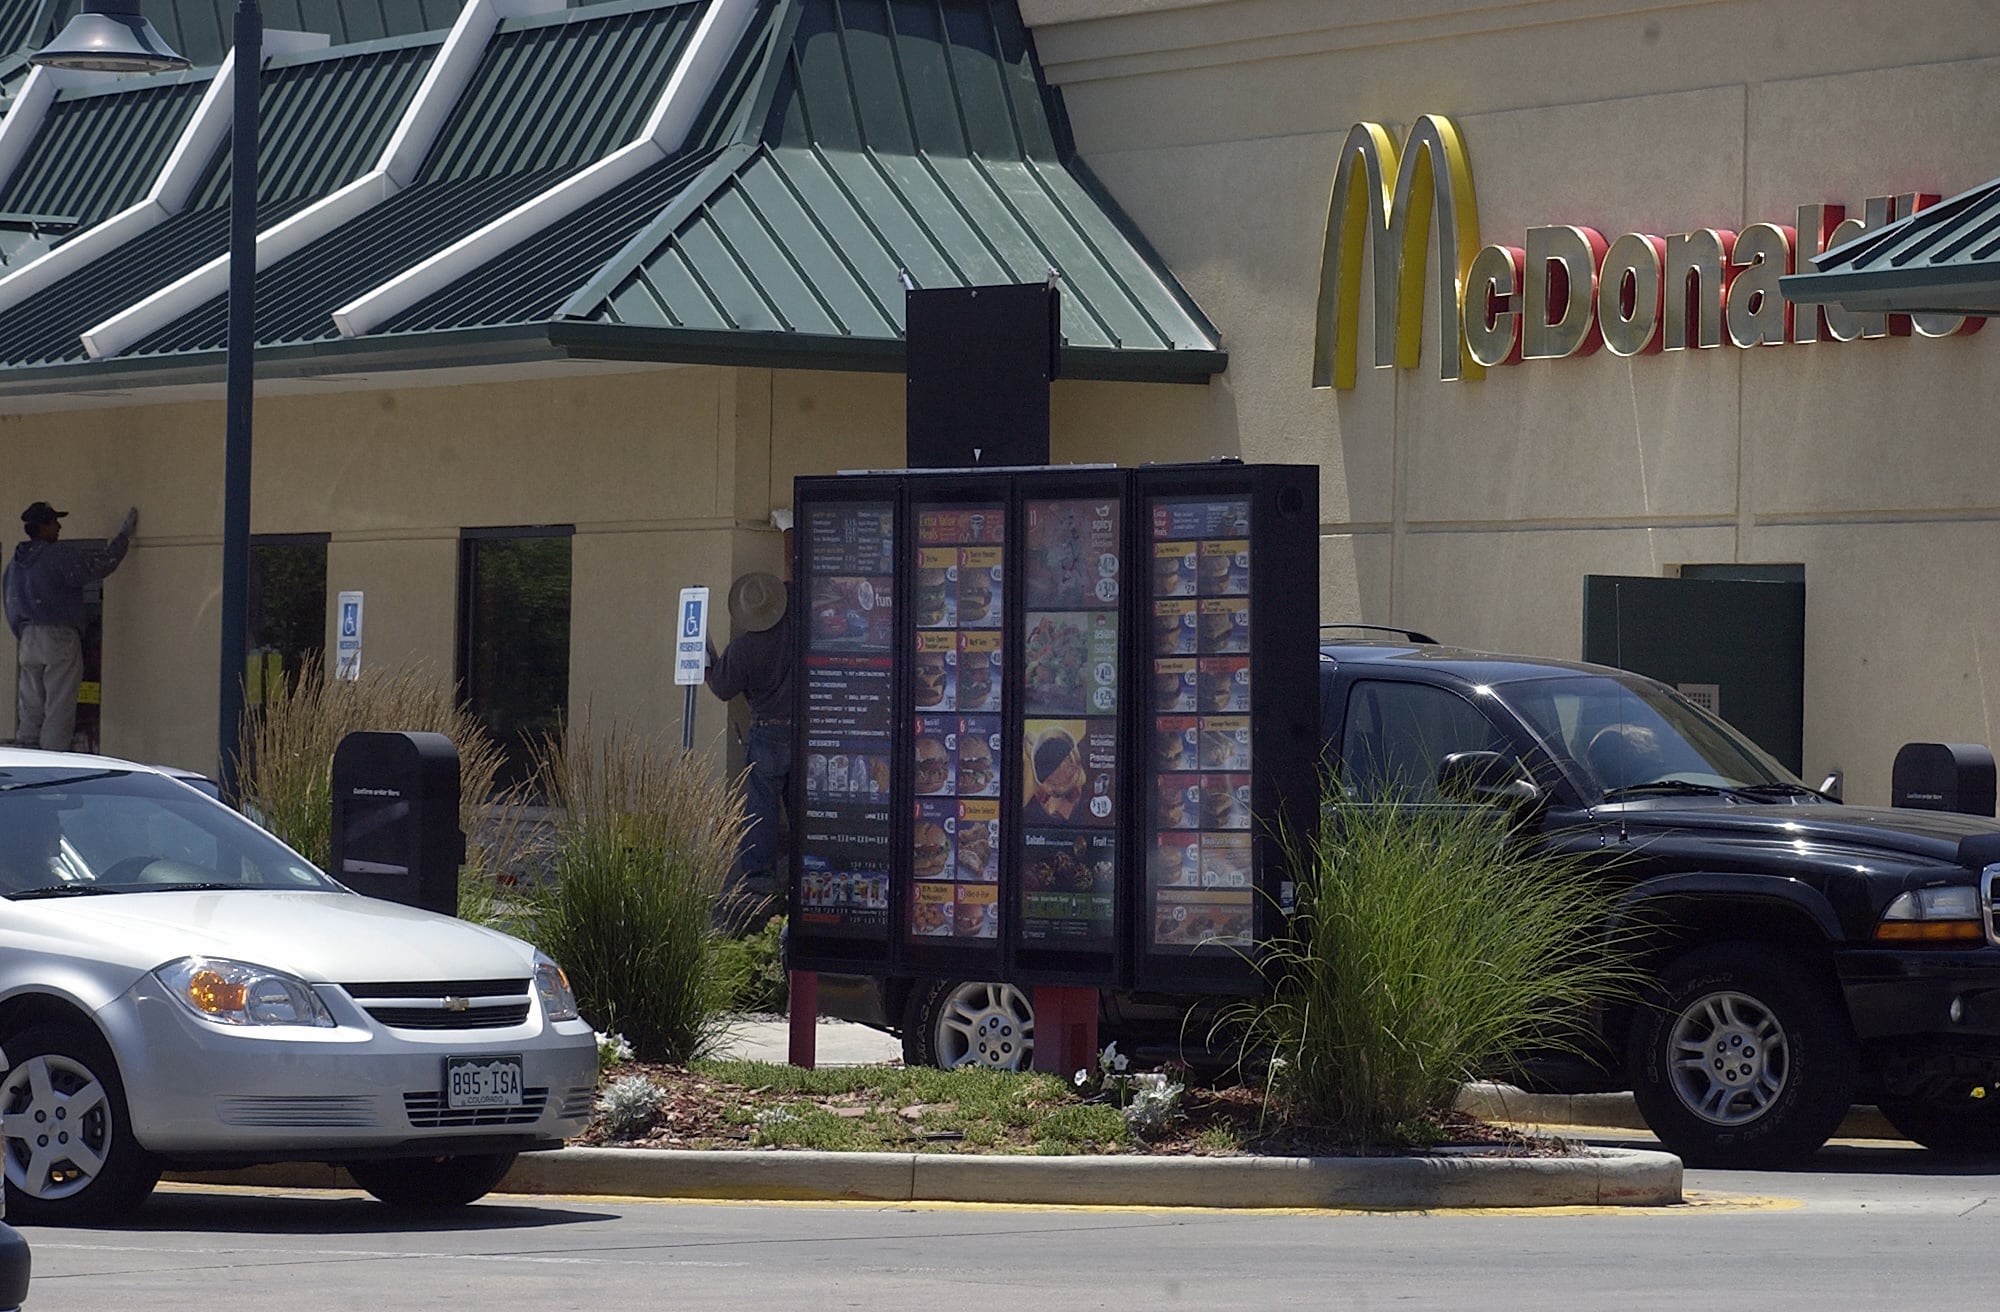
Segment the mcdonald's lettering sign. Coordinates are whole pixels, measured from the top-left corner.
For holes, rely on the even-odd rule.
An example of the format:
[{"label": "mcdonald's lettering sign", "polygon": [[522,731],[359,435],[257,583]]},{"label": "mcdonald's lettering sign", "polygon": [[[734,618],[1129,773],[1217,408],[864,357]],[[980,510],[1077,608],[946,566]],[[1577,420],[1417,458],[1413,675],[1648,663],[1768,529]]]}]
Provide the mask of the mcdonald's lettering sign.
[{"label": "mcdonald's lettering sign", "polygon": [[[1667,236],[1631,232],[1608,240],[1594,227],[1563,225],[1528,228],[1521,246],[1481,244],[1470,159],[1457,126],[1443,115],[1418,118],[1401,147],[1383,125],[1361,122],[1348,131],[1331,188],[1320,270],[1313,361],[1315,387],[1354,387],[1364,254],[1371,256],[1374,365],[1415,368],[1421,358],[1426,280],[1435,277],[1438,376],[1445,381],[1481,378],[1490,367],[1592,354],[1601,349],[1626,357],[1673,351],[1858,340],[1897,336],[1943,337],[1978,331],[1983,319],[1939,314],[1855,314],[1835,306],[1788,302],[1777,281],[1830,247],[1937,202],[1936,194],[1916,193],[1869,198],[1857,219],[1835,204],[1799,205],[1792,224],[1757,222],[1737,231],[1709,227]],[[1433,219],[1437,234],[1435,269],[1430,250]]]}]

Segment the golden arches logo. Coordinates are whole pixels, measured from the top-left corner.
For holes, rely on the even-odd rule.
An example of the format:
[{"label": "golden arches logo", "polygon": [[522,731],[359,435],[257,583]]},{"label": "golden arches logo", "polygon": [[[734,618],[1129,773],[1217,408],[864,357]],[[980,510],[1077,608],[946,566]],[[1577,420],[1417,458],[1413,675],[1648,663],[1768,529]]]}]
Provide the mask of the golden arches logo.
[{"label": "golden arches logo", "polygon": [[1485,370],[1468,349],[1460,314],[1461,292],[1479,243],[1477,207],[1468,155],[1456,125],[1440,114],[1418,118],[1400,151],[1391,133],[1378,123],[1356,123],[1345,140],[1331,191],[1321,260],[1314,352],[1314,386],[1351,389],[1355,384],[1363,250],[1372,241],[1375,366],[1413,368],[1420,360],[1425,282],[1433,214],[1438,232],[1436,307],[1440,379],[1482,378]]}]

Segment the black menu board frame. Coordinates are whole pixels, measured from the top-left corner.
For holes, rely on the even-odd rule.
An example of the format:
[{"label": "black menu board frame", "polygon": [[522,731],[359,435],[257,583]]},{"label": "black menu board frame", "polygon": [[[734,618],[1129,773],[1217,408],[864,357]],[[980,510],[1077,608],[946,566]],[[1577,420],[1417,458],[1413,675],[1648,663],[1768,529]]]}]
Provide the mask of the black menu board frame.
[{"label": "black menu board frame", "polygon": [[[799,687],[791,809],[797,823],[786,964],[798,970],[1187,993],[1248,993],[1258,988],[1257,954],[1290,903],[1282,833],[1307,833],[1318,807],[1317,614],[1318,560],[1318,469],[1220,462],[1200,465],[882,472],[797,479],[794,577],[800,580]],[[1253,908],[1249,946],[1192,930],[1178,942],[1158,942],[1158,891],[1151,867],[1159,802],[1156,764],[1154,504],[1185,498],[1242,498],[1250,509],[1244,537],[1183,534],[1198,571],[1201,545],[1243,544],[1249,568],[1214,597],[1197,582],[1186,622],[1228,625],[1255,697],[1231,714],[1247,722],[1249,770],[1190,768],[1205,807],[1209,779],[1233,792],[1247,780],[1249,815],[1231,818],[1221,836],[1250,851]],[[998,779],[961,789],[965,752],[925,747],[924,792],[918,792],[919,739],[947,731],[922,717],[960,715],[961,675],[928,659],[952,650],[964,658],[967,629],[1000,636],[999,704],[981,701],[982,731]],[[846,583],[816,590],[815,514],[863,512],[887,517],[889,573],[868,575],[889,596],[890,620],[854,603]],[[939,603],[936,572],[971,543],[919,541],[927,511],[993,513],[1004,516],[998,577],[969,625],[955,583]],[[995,813],[986,855],[995,865],[993,935],[958,933],[956,917],[985,894],[937,868],[936,826],[974,794]],[[1041,504],[1094,502],[1115,508],[1115,525],[1093,527],[1078,580],[1032,554],[1029,510]],[[828,819],[866,832],[841,831],[834,853],[882,850],[883,906],[833,915],[803,894],[825,895]],[[859,778],[872,805],[829,808],[824,787],[807,795],[815,752],[823,782],[842,756],[850,797]],[[1087,600],[1073,588],[1103,582],[1092,559],[1107,542],[1115,549],[1114,595]],[[853,765],[885,744],[890,776],[885,791],[872,769]],[[871,649],[833,652],[813,644],[819,633]],[[946,832],[945,862],[961,857],[957,834]],[[940,932],[948,889],[954,932]],[[956,563],[990,569],[989,554]],[[1078,910],[1051,912],[1063,894]]]},{"label": "black menu board frame", "polygon": [[[899,845],[907,841],[907,820],[896,813],[894,781],[908,774],[901,732],[909,663],[896,658],[897,618],[907,613],[907,587],[897,555],[906,535],[899,480],[883,477],[823,479],[796,503],[793,568],[801,622],[795,624],[798,701],[789,802],[794,831],[787,939],[790,959],[816,969],[879,973],[890,960],[900,910],[895,898]],[[888,542],[866,538],[886,529]]]},{"label": "black menu board frame", "polygon": [[1014,710],[1004,646],[1015,583],[1008,479],[1002,477],[909,475],[904,488],[909,529],[901,555],[913,595],[899,628],[899,648],[910,666],[908,727],[912,759],[907,792],[898,792],[900,812],[909,817],[908,860],[898,866],[896,884],[902,899],[897,929],[899,959],[911,973],[982,979],[1002,974],[1009,847],[1015,833],[1016,777],[1007,728]]},{"label": "black menu board frame", "polygon": [[[1142,619],[1133,660],[1137,807],[1131,827],[1136,848],[1130,918],[1135,987],[1177,992],[1241,993],[1256,989],[1261,952],[1292,905],[1287,836],[1310,837],[1318,806],[1317,620],[1318,470],[1310,465],[1200,466],[1137,470],[1132,501],[1134,613]],[[1168,853],[1185,858],[1182,873],[1165,870]]]},{"label": "black menu board frame", "polygon": [[[1024,471],[1013,478],[1012,558],[1018,583],[1010,599],[1006,668],[1017,693],[1008,727],[1015,760],[1009,779],[1021,789],[1013,815],[1019,817],[1003,879],[1008,978],[1018,984],[1117,986],[1129,977],[1132,799],[1125,764],[1132,738],[1132,712],[1123,677],[1131,662],[1131,470],[1077,468]],[[1061,508],[1044,523],[1030,522],[1037,507]],[[1111,574],[1099,558],[1107,545],[1117,558]],[[1099,524],[1098,511],[1108,508],[1110,525]]]}]

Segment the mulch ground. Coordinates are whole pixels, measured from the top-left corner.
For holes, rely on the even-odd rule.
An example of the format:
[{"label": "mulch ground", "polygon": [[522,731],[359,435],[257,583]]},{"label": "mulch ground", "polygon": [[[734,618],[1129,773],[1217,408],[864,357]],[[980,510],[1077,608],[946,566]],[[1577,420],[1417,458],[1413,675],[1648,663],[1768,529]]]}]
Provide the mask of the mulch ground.
[{"label": "mulch ground", "polygon": [[[576,1142],[582,1145],[661,1149],[749,1149],[755,1112],[810,1104],[850,1115],[875,1104],[862,1097],[822,1098],[750,1089],[675,1065],[623,1063],[613,1072],[614,1078],[635,1075],[651,1078],[664,1092],[655,1126],[645,1137],[631,1140],[609,1140],[595,1122]],[[1228,1131],[1227,1140],[1242,1146],[1225,1155],[1312,1156],[1384,1155],[1382,1149],[1360,1149],[1336,1127],[1273,1123],[1257,1090],[1239,1087],[1190,1088],[1183,1097],[1183,1115],[1167,1131],[1127,1144],[1121,1152],[1152,1155],[1216,1155],[1214,1130]],[[1575,1147],[1559,1139],[1536,1136],[1453,1112],[1440,1123],[1441,1147],[1475,1148],[1519,1156],[1563,1156]],[[1007,1148],[1032,1152],[1033,1143],[1025,1137]],[[954,1143],[926,1144],[926,1150],[954,1152]]]}]

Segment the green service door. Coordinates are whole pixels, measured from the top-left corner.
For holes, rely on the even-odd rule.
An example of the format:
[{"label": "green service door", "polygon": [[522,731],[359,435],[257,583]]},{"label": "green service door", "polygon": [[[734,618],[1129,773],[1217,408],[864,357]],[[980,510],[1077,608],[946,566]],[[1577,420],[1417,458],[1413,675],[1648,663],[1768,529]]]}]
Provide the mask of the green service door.
[{"label": "green service door", "polygon": [[1751,571],[1739,567],[1727,578],[1685,572],[1678,578],[1590,575],[1585,578],[1583,660],[1638,672],[1667,683],[1736,727],[1796,774],[1802,767],[1805,584],[1796,567],[1772,567]]}]

